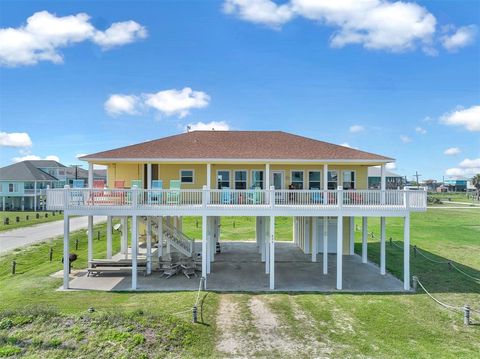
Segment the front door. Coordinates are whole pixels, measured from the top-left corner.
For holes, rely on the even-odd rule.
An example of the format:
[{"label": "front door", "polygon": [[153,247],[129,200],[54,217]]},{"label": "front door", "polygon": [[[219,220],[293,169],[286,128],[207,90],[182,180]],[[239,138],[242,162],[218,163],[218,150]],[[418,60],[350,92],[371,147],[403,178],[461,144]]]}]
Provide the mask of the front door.
[{"label": "front door", "polygon": [[[280,190],[284,189],[284,172],[282,171],[273,171],[272,174],[272,181],[273,185],[275,188],[275,190]],[[283,193],[276,193],[275,197],[276,203],[280,202],[281,204],[283,197],[284,199]]]}]

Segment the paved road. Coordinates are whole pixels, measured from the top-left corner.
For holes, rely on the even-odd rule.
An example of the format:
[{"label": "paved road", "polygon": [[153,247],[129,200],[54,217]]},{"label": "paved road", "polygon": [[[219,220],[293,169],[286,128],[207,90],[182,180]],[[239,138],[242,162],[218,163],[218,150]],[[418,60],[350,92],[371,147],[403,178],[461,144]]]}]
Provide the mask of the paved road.
[{"label": "paved road", "polygon": [[[0,253],[12,250],[16,248],[43,241],[63,234],[63,220],[51,222],[6,231],[0,232]],[[87,217],[75,217],[70,219],[70,231],[72,232],[87,227]],[[106,217],[94,217],[94,224],[106,221]]]}]

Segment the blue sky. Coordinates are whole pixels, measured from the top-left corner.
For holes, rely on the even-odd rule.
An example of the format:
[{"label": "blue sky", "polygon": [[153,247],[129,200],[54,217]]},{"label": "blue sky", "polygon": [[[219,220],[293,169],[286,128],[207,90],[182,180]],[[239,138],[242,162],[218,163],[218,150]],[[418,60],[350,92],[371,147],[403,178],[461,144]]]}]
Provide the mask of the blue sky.
[{"label": "blue sky", "polygon": [[183,132],[187,125],[215,122],[214,127],[244,130],[282,130],[397,158],[395,171],[410,178],[417,169],[423,177],[441,179],[443,175],[470,175],[480,170],[480,1],[420,1],[405,3],[370,0],[363,2],[339,1],[343,7],[325,6],[323,1],[292,0],[274,3],[269,0],[230,0],[224,1],[142,1],[22,2],[4,1],[0,2],[0,80],[1,166],[27,156],[57,156],[65,165],[79,163],[76,156]]}]

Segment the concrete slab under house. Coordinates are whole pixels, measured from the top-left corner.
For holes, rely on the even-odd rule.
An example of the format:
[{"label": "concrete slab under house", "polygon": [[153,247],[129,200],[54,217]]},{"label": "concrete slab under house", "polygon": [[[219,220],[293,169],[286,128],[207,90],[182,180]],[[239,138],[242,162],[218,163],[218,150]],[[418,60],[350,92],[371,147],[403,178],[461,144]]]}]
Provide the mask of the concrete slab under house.
[{"label": "concrete slab under house", "polygon": [[[388,292],[410,291],[410,212],[426,210],[426,192],[422,190],[386,189],[385,165],[395,159],[278,131],[196,131],[84,156],[93,175],[93,164],[107,165],[107,186],[96,186],[90,174],[87,188],[47,189],[47,208],[64,210],[64,258],[69,256],[69,216],[86,215],[89,219],[88,242],[88,268],[71,279],[68,274],[69,260],[64,261],[64,289],[133,290],[197,290],[199,282],[186,277],[202,277],[204,289],[224,291],[321,291]],[[402,217],[404,221],[404,248],[403,283],[386,272],[386,235],[387,217]],[[232,243],[222,241],[221,220],[223,216],[255,216],[256,241]],[[367,262],[368,220],[372,217],[380,217],[380,268]],[[107,216],[107,258],[95,258],[93,251],[93,216]],[[278,242],[275,237],[275,219],[280,216],[293,217],[293,237],[290,242]],[[202,239],[196,242],[182,231],[183,216],[201,216]],[[368,190],[368,167],[379,166],[381,175],[380,190]],[[116,229],[122,231],[120,253],[112,253],[112,218],[120,218],[120,224]],[[362,245],[361,257],[354,253],[354,217],[361,217]]]}]

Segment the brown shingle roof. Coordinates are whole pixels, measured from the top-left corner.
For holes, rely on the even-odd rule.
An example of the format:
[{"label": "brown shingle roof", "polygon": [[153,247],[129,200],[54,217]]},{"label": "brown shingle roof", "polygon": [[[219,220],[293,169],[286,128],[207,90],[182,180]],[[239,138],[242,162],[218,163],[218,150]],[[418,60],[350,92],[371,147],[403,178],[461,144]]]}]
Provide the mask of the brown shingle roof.
[{"label": "brown shingle roof", "polygon": [[88,155],[81,158],[85,160],[94,159],[167,159],[237,159],[308,160],[351,160],[388,161],[394,159],[313,139],[279,131],[194,131],[146,142]]}]

